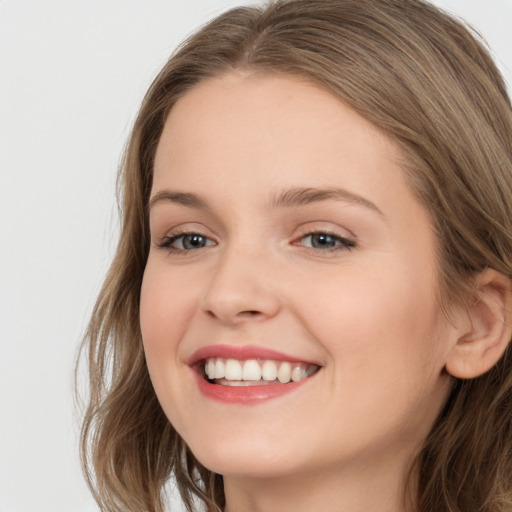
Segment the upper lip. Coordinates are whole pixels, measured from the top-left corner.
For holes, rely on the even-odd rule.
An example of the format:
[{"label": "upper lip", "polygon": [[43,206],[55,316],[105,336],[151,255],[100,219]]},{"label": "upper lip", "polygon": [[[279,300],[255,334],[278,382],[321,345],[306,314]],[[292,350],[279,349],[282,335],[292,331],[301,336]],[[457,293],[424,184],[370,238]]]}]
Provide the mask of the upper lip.
[{"label": "upper lip", "polygon": [[318,365],[318,363],[295,356],[259,346],[221,345],[210,345],[201,348],[194,352],[188,360],[188,364],[192,366],[208,358],[220,357],[220,358],[241,360],[256,359],[275,360],[279,361],[298,362]]}]

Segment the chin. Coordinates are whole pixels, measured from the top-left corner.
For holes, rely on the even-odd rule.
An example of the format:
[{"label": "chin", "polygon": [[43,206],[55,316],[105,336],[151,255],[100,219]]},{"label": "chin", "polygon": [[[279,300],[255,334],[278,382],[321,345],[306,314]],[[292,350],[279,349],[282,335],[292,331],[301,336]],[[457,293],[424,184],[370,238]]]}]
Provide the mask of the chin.
[{"label": "chin", "polygon": [[197,460],[208,469],[218,474],[251,478],[272,478],[297,472],[302,465],[299,460],[305,455],[299,453],[299,449],[290,450],[277,440],[269,440],[268,437],[256,439],[250,436],[241,436],[237,438],[225,433],[222,440],[213,441],[206,446],[203,441],[197,445],[192,441],[189,446]]},{"label": "chin", "polygon": [[268,457],[263,459],[254,454],[229,459],[215,455],[206,454],[205,457],[196,457],[200,463],[212,472],[226,476],[255,479],[264,479],[281,477],[294,474],[297,474],[297,470],[288,460],[285,464],[280,458]]}]

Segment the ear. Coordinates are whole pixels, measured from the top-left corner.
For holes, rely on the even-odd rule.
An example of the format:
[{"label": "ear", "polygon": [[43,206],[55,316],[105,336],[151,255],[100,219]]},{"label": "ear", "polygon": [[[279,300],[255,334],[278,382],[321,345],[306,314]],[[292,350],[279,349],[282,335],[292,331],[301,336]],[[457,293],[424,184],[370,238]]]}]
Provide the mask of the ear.
[{"label": "ear", "polygon": [[511,316],[512,296],[510,280],[500,273],[492,269],[486,269],[476,279],[476,298],[466,311],[463,331],[454,344],[450,347],[446,364],[446,371],[456,378],[469,379],[477,377],[485,373],[495,365],[504,353],[509,343],[512,333],[512,320]]}]

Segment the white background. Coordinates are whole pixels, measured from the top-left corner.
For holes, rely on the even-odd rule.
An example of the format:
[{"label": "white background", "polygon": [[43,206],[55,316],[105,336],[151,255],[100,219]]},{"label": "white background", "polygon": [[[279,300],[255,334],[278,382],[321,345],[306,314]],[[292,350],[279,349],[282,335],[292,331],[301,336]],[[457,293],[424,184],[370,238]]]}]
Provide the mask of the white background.
[{"label": "white background", "polygon": [[[72,370],[77,347],[115,244],[116,224],[114,194],[115,175],[121,151],[144,91],[178,42],[206,20],[243,0],[228,0],[0,0],[0,512],[76,512],[97,510],[83,483],[77,456],[77,421],[73,411]],[[438,4],[470,21],[487,39],[509,84],[512,84],[512,0],[438,0]]]}]

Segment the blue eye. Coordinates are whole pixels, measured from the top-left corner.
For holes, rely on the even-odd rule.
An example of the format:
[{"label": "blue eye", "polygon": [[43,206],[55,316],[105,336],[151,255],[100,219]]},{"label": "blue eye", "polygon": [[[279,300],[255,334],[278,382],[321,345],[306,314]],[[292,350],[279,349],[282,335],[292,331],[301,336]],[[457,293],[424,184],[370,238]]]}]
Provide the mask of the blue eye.
[{"label": "blue eye", "polygon": [[171,251],[186,251],[204,248],[205,247],[215,245],[214,241],[198,233],[182,233],[170,237],[166,237],[159,245],[164,248],[166,248]]},{"label": "blue eye", "polygon": [[325,232],[314,232],[306,235],[300,239],[303,246],[315,249],[325,250],[348,249],[355,247],[355,243],[343,237]]}]

